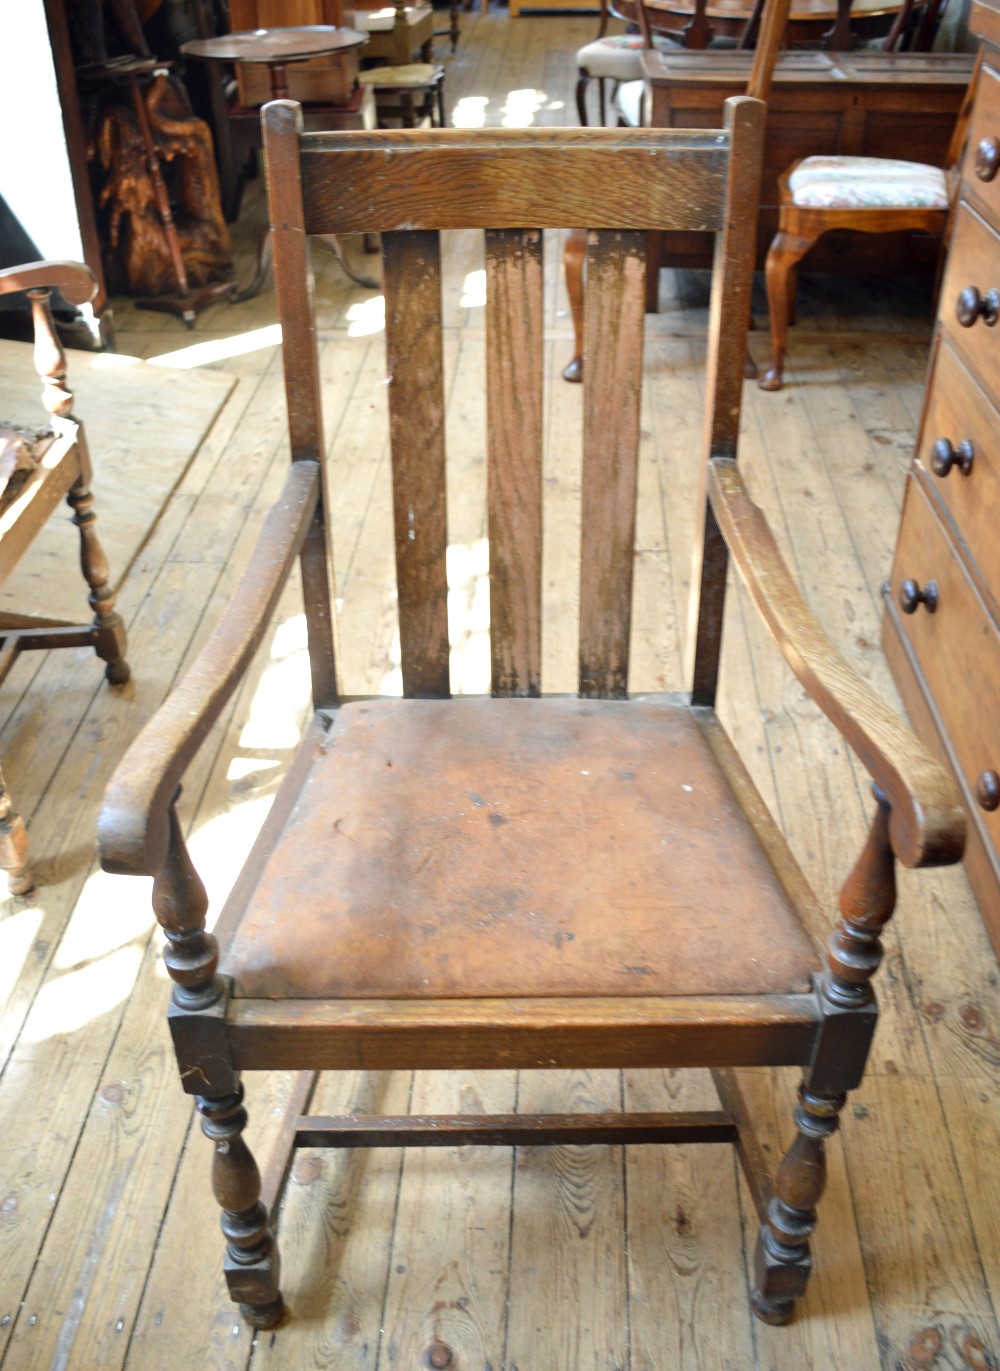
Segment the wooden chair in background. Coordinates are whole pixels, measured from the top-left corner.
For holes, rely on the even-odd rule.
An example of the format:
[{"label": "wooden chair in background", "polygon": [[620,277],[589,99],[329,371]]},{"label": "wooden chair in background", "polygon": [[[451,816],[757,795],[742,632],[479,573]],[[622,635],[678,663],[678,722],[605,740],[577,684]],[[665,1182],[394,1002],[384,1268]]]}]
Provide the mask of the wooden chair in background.
[{"label": "wooden chair in background", "polygon": [[[94,618],[87,626],[25,614],[0,614],[0,680],[4,679],[21,651],[90,646],[105,663],[105,676],[114,686],[127,682],[131,671],[125,659],[127,643],[124,625],[115,608],[116,593],[110,584],[107,558],[97,536],[91,484],[91,464],[83,426],[73,413],[73,396],[66,383],[66,361],[52,315],[51,296],[55,289],[73,306],[89,302],[97,292],[97,280],[86,265],[64,262],[38,262],[0,270],[0,296],[25,290],[30,297],[34,327],[34,362],[42,387],[42,400],[49,420],[34,433],[0,428],[4,452],[3,488],[0,492],[0,583],[9,576],[64,497],[79,531],[81,568]],[[6,870],[10,894],[26,895],[35,883],[28,862],[28,843],[23,821],[14,809],[0,773],[0,867]]]},{"label": "wooden chair in background", "polygon": [[[747,89],[748,96],[767,102],[775,68],[792,0],[756,0],[744,37],[756,36],[753,63]],[[586,229],[571,229],[566,236],[563,253],[563,265],[574,335],[574,353],[561,374],[566,381],[577,383],[583,379],[585,286],[584,281],[587,233]],[[626,86],[620,86],[615,99],[621,122],[635,128],[642,124],[641,105],[643,81],[625,83],[632,94],[627,93]],[[659,282],[661,242],[651,234],[646,283],[647,293],[647,308],[655,311]],[[646,6],[640,3],[637,8],[645,49],[652,47],[653,36]],[[630,119],[623,112],[630,106],[634,112]]]},{"label": "wooden chair in background", "polygon": [[981,49],[950,142],[945,169],[924,164],[871,157],[833,156],[808,157],[794,164],[779,180],[779,227],[767,254],[765,269],[771,338],[771,362],[758,384],[765,391],[781,390],[789,326],[793,322],[799,263],[824,234],[838,230],[868,233],[885,233],[911,231],[940,234],[946,238],[982,57]]},{"label": "wooden chair in background", "polygon": [[[714,1141],[735,1143],[761,1217],[752,1300],[761,1319],[785,1323],[810,1274],[809,1238],[824,1180],[824,1144],[861,1076],[877,1015],[871,982],[894,903],[894,861],[915,867],[954,862],[963,848],[964,818],[952,780],[826,640],[797,590],[736,466],[764,112],[758,100],[729,100],[723,131],[527,129],[303,135],[300,107],[280,101],[265,108],[265,147],[293,464],[229,607],[185,678],[130,748],[110,785],[99,824],[104,868],[153,878],[153,907],[167,937],[166,967],[174,983],[169,1018],[185,1090],[195,1095],[214,1152],[214,1191],[222,1210],[229,1290],[255,1327],[275,1325],[284,1310],[269,1209],[288,1161],[281,1157],[264,1185],[244,1138],[243,1070],[713,1067],[723,1108],[698,1114],[300,1118],[288,1132],[298,1146]],[[339,701],[318,358],[306,235],[350,231],[382,233],[403,698]],[[626,698],[639,439],[646,230],[708,226],[718,234],[711,307],[698,544],[693,572],[693,673],[690,694]],[[798,678],[856,751],[877,784],[872,832],[842,895],[842,915],[824,959],[804,929],[813,898],[714,711],[729,557]],[[206,896],[186,849],[175,805],[183,772],[246,670],[297,555],[301,562],[316,715],[213,937],[205,929]],[[450,699],[440,231],[485,228],[488,511],[493,696]],[[541,696],[543,229],[589,223],[588,371],[584,397],[578,698]],[[771,1184],[732,1068],[756,1064],[803,1068],[794,1142]]]},{"label": "wooden chair in background", "polygon": [[[656,31],[654,14],[636,0],[601,0],[598,37],[578,50],[576,57],[578,76],[576,91],[577,112],[581,126],[588,126],[587,93],[591,82],[596,81],[598,86],[599,125],[606,123],[606,83],[610,81],[615,86],[641,78],[641,52],[648,47],[657,47],[666,51],[679,46],[698,49],[716,45],[728,47],[751,45],[759,17],[760,4],[756,5],[741,39],[713,39],[706,13],[708,0],[697,0],[692,20],[685,28],[667,33]],[[608,35],[606,31],[611,17],[625,22],[631,28],[627,33]]]}]

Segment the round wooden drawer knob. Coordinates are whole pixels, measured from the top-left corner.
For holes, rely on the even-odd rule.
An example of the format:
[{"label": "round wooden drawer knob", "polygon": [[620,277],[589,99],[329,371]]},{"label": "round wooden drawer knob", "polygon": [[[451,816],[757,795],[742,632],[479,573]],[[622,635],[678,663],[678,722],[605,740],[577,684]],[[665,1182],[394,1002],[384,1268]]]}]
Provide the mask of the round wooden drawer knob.
[{"label": "round wooden drawer knob", "polygon": [[918,582],[910,577],[902,582],[899,595],[899,603],[903,613],[910,615],[915,613],[921,604],[925,606],[928,613],[934,613],[938,604],[938,589],[936,581],[930,580],[925,588],[921,588]]},{"label": "round wooden drawer knob", "polygon": [[940,438],[934,443],[931,454],[931,466],[934,474],[941,478],[946,478],[955,466],[964,477],[969,475],[973,464],[974,452],[972,443],[968,440],[961,440],[956,449],[948,438]]},{"label": "round wooden drawer knob", "polygon": [[995,811],[1000,805],[1000,777],[996,770],[989,769],[983,771],[977,779],[975,789],[977,802],[984,810]]},{"label": "round wooden drawer knob", "polygon": [[988,327],[993,326],[1000,315],[1000,291],[994,288],[982,295],[975,286],[966,286],[960,293],[956,302],[956,315],[961,326],[971,328],[981,317]]},{"label": "round wooden drawer knob", "polygon": [[974,160],[974,168],[976,176],[983,182],[992,181],[1000,168],[1000,139],[993,136],[987,136],[980,139],[977,145]]}]

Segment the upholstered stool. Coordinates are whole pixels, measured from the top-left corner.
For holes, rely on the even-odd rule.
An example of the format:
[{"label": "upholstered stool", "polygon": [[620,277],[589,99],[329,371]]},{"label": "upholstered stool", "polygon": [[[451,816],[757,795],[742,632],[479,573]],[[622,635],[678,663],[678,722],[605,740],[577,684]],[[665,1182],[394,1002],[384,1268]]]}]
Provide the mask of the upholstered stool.
[{"label": "upholstered stool", "polygon": [[375,95],[379,128],[398,122],[402,127],[415,128],[426,118],[432,125],[445,126],[444,88],[444,70],[431,63],[412,63],[399,66],[374,67],[359,74],[359,82],[372,88]]},{"label": "upholstered stool", "polygon": [[799,162],[787,180],[795,206],[826,208],[915,208],[948,209],[949,197],[945,174],[941,168],[925,164],[885,158],[831,155],[809,157]]}]

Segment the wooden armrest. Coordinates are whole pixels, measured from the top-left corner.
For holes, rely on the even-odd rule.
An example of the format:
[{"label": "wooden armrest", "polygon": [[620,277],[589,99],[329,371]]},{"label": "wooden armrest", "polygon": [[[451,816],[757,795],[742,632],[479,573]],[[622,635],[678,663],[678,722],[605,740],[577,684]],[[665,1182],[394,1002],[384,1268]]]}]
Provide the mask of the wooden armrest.
[{"label": "wooden armrest", "polygon": [[0,295],[37,288],[56,288],[70,304],[79,305],[89,302],[97,292],[97,281],[92,271],[84,264],[66,261],[41,261],[0,270]]},{"label": "wooden armrest", "polygon": [[890,838],[895,857],[908,867],[943,865],[959,860],[964,847],[965,821],[956,784],[908,728],[834,648],[810,612],[779,551],[762,511],[751,499],[733,461],[714,459],[709,468],[709,497],[719,525],[739,573],[786,660],[807,691],[850,744],[891,803]]},{"label": "wooden armrest", "polygon": [[303,460],[292,465],[280,498],[268,514],[250,560],[218,624],[187,673],[136,738],[117,767],[106,792],[98,822],[99,851],[103,869],[120,874],[154,875],[162,866],[167,844],[169,807],[185,769],[251,662],[306,534],[316,506],[319,487],[319,464]]}]

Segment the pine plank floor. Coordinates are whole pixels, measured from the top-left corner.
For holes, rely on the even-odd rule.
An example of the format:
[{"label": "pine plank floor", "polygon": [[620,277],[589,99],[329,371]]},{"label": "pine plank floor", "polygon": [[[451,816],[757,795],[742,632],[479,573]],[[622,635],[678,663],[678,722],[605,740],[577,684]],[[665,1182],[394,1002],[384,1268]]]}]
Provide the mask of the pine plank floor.
[{"label": "pine plank floor", "polygon": [[[869,1073],[832,1144],[810,1293],[795,1324],[771,1330],[749,1316],[747,1262],[755,1231],[752,1210],[729,1149],[700,1147],[417,1150],[300,1155],[280,1215],[285,1291],[295,1317],[283,1330],[254,1338],[234,1319],[221,1278],[221,1238],[208,1182],[209,1149],[177,1084],[163,1016],[167,992],[145,883],[105,877],[95,868],[93,831],[102,789],[126,744],[206,638],[284,473],[286,442],[273,294],[204,313],[194,331],[119,302],[118,347],[166,366],[218,367],[237,382],[122,588],[135,680],[115,694],[85,654],[21,659],[0,691],[0,750],[43,884],[33,903],[4,905],[0,927],[0,1368],[328,1368],[332,1371],[655,1371],[772,1368],[776,1371],[995,1371],[1000,1363],[1000,976],[962,871],[903,877],[880,986],[883,1016]],[[886,697],[898,703],[879,645],[879,586],[891,563],[902,486],[918,417],[932,314],[928,289],[908,282],[848,284],[804,276],[787,389],[774,397],[747,386],[743,459],[749,483],[829,635]],[[380,296],[350,286],[322,245],[314,247],[345,689],[399,691]],[[708,278],[665,272],[647,340],[632,688],[682,689]],[[870,803],[864,775],[785,669],[738,586],[730,593],[721,712],[827,911],[863,840]],[[271,801],[309,707],[304,632],[294,583],[248,678],[189,771],[181,808],[216,912]],[[488,680],[481,251],[471,235],[452,234],[445,283],[450,615],[457,688],[481,692]],[[710,1107],[713,1087],[699,1072],[347,1074],[321,1082],[317,1112]],[[447,104],[456,123],[573,123],[574,51],[594,34],[594,17],[509,17],[465,15],[459,52],[447,61]],[[571,337],[555,236],[546,241],[545,689],[574,689],[581,393],[560,380]],[[752,1089],[762,1135],[773,1156],[788,1144],[795,1081],[788,1072],[758,1072]],[[280,1075],[248,1078],[252,1141],[265,1156],[291,1082]],[[236,243],[240,273],[249,273],[263,206],[252,186]]]}]

